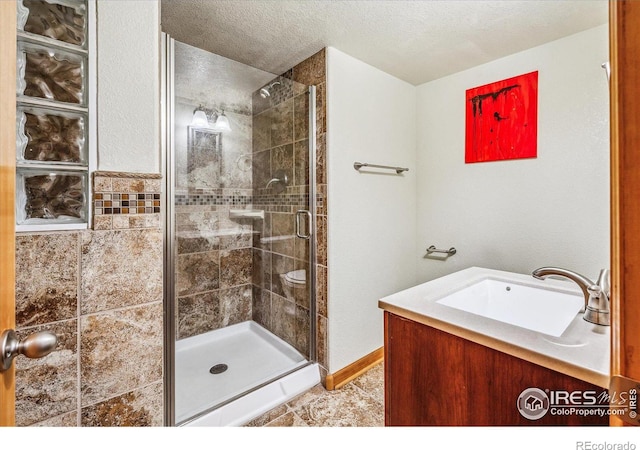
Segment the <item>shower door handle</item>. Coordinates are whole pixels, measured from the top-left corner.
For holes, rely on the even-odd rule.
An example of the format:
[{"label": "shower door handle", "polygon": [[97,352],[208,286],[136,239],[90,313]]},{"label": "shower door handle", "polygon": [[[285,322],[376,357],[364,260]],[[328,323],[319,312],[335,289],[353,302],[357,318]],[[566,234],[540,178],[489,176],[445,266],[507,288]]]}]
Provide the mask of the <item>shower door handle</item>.
[{"label": "shower door handle", "polygon": [[[308,240],[311,236],[311,223],[312,219],[311,212],[307,210],[298,210],[296,213],[296,237]],[[308,230],[306,234],[301,234],[301,222],[300,218],[303,214],[307,216],[307,228]]]}]

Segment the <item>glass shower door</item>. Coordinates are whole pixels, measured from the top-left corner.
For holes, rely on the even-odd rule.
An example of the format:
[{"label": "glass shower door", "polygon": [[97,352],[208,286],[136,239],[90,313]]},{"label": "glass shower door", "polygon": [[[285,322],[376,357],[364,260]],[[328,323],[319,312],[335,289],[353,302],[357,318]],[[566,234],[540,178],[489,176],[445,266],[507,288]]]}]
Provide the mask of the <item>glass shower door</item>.
[{"label": "glass shower door", "polygon": [[311,89],[285,76],[276,76],[171,39],[167,99],[170,104],[167,128],[170,132],[167,159],[167,277],[167,317],[172,317],[168,342],[173,348],[169,371],[172,376],[174,423],[180,424],[213,410],[310,363],[315,353],[314,309],[315,253],[313,242],[315,199],[310,153],[314,148],[314,125]]}]

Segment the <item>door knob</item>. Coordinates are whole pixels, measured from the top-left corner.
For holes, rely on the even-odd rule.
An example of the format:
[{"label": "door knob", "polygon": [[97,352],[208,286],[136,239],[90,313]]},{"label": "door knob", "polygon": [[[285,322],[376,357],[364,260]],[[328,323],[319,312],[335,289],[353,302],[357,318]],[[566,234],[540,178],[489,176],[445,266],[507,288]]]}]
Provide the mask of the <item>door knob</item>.
[{"label": "door knob", "polygon": [[53,351],[57,345],[58,341],[56,334],[46,331],[33,333],[26,337],[23,341],[19,341],[14,330],[8,329],[3,332],[0,338],[0,372],[5,371],[9,369],[14,358],[19,355],[23,355],[29,358],[41,358],[47,355]]}]

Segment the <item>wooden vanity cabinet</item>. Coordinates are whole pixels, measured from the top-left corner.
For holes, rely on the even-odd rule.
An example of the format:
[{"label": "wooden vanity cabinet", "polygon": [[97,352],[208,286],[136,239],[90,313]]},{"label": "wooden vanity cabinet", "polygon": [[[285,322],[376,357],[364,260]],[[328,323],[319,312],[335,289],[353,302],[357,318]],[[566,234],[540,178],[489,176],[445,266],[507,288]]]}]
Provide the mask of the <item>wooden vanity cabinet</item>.
[{"label": "wooden vanity cabinet", "polygon": [[608,417],[568,415],[563,416],[548,414],[537,420],[530,420],[522,416],[517,409],[517,400],[523,390],[534,387],[544,390],[586,391],[591,390],[601,394],[605,389],[453,335],[385,311],[385,426],[461,426],[608,425]]}]

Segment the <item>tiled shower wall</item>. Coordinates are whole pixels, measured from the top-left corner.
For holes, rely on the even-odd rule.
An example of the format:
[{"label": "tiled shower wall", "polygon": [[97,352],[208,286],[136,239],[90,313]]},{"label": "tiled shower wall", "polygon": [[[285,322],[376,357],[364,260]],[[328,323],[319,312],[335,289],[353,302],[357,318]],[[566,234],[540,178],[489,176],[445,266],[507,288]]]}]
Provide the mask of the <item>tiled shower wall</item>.
[{"label": "tiled shower wall", "polygon": [[[252,297],[251,279],[252,269],[251,247],[253,223],[251,219],[231,217],[232,210],[250,208],[252,199],[251,170],[251,96],[240,80],[230,79],[223,89],[213,89],[204,81],[200,84],[196,80],[210,80],[213,68],[220,71],[233,70],[242,65],[189,45],[175,42],[175,80],[174,149],[173,188],[175,195],[175,237],[177,257],[175,262],[176,338],[181,339],[201,334],[251,319]],[[194,110],[200,106],[219,112],[223,111],[231,124],[231,131],[219,133],[191,127]],[[211,115],[208,120],[215,121],[218,115]]]},{"label": "tiled shower wall", "polygon": [[16,426],[158,426],[163,424],[163,378],[162,237],[159,200],[161,179],[158,175],[97,172],[94,176],[94,230],[17,234],[16,241],[16,329],[21,339],[33,331],[50,330],[60,336],[57,351],[41,359],[16,358]]},{"label": "tiled shower wall", "polygon": [[[297,270],[304,270],[308,267],[309,241],[296,237],[295,224],[295,211],[308,209],[308,96],[306,86],[299,86],[291,80],[291,71],[277,78],[281,83],[273,87],[270,96],[264,99],[254,92],[253,101],[254,114],[253,141],[253,181],[254,207],[265,211],[265,218],[254,237],[253,249],[254,267],[254,300],[253,319],[278,336],[290,343],[309,359],[310,305],[307,284],[296,284],[286,280],[287,275]],[[279,181],[266,188],[270,180],[286,178],[286,185]]]},{"label": "tiled shower wall", "polygon": [[251,246],[252,240],[252,225],[230,218],[230,210],[245,208],[250,198],[247,192],[228,189],[218,189],[199,193],[195,190],[177,197],[176,212],[177,255],[176,270],[176,288],[177,308],[176,321],[177,339],[189,337],[251,319],[252,290],[251,286],[252,264]]},{"label": "tiled shower wall", "polygon": [[[304,354],[309,356],[310,303],[306,288],[285,281],[284,274],[307,267],[309,242],[295,237],[295,213],[308,205],[308,127],[309,102],[307,92],[307,85],[316,85],[316,133],[317,155],[316,165],[317,181],[317,288],[317,313],[315,319],[317,326],[317,360],[322,366],[327,367],[326,339],[327,321],[326,201],[325,140],[326,123],[325,94],[325,51],[322,50],[277,78],[280,83],[272,88],[272,95],[265,100],[255,93],[253,99],[253,181],[254,208],[265,210],[265,219],[258,234],[254,234],[253,257],[253,319],[293,345]],[[290,180],[284,191],[276,184],[266,189],[267,182],[277,176],[282,171]]]},{"label": "tiled shower wall", "polygon": [[[295,210],[306,209],[308,202],[308,107],[307,88],[298,83],[317,84],[318,210],[318,316],[318,361],[326,367],[326,178],[324,169],[325,149],[325,52],[322,51],[277,78],[282,84],[273,88],[271,97],[263,99],[256,93],[247,102],[254,112],[245,112],[245,99],[238,97],[234,105],[235,112],[226,110],[234,126],[233,132],[221,134],[219,144],[224,149],[216,154],[212,150],[191,156],[187,147],[181,153],[186,159],[177,161],[176,220],[177,245],[176,290],[177,305],[176,326],[178,340],[251,319],[253,319],[309,357],[309,298],[304,290],[285,285],[283,278],[287,272],[306,267],[308,259],[308,242],[295,237]],[[186,104],[184,98],[179,100],[176,115],[176,134],[184,133],[197,102]],[[267,183],[280,168],[288,175],[289,185],[284,192],[266,188]],[[253,209],[265,210],[265,219],[230,218],[230,209]]]},{"label": "tiled shower wall", "polygon": [[326,51],[324,49],[296,65],[292,70],[293,80],[299,83],[316,86],[316,159],[315,163],[316,175],[317,207],[317,228],[315,236],[317,249],[316,270],[316,318],[316,359],[322,367],[322,375],[323,383],[328,365],[327,342],[328,338],[327,329],[328,320],[327,297],[327,204],[326,137]]}]

